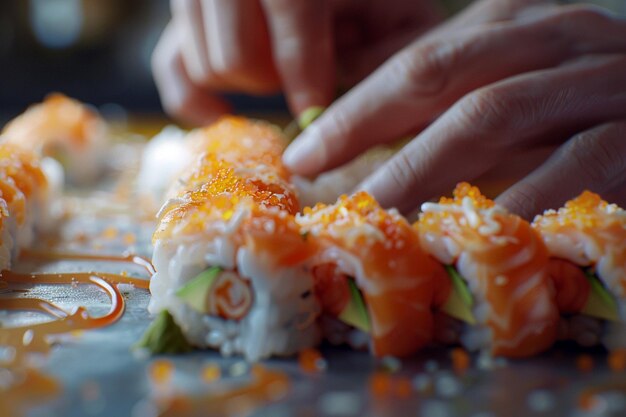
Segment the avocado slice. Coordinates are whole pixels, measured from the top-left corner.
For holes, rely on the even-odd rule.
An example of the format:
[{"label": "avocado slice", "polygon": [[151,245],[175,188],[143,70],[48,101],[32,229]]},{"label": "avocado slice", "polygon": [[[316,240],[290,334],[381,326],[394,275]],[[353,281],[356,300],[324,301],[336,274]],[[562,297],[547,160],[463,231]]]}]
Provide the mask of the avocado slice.
[{"label": "avocado slice", "polygon": [[298,126],[301,130],[305,129],[323,113],[326,109],[326,107],[320,106],[311,106],[303,111],[299,116],[297,120]]},{"label": "avocado slice", "polygon": [[348,277],[347,281],[349,289],[349,299],[348,303],[340,314],[339,319],[350,325],[351,325],[367,333],[369,333],[371,329],[369,314],[362,294],[358,288],[353,278]]},{"label": "avocado slice", "polygon": [[209,292],[217,277],[222,272],[222,268],[215,266],[203,271],[183,286],[176,291],[176,295],[184,301],[188,305],[195,310],[201,313],[208,313],[207,308],[207,300]]},{"label": "avocado slice", "polygon": [[472,312],[473,298],[464,279],[452,265],[446,265],[445,267],[452,284],[451,292],[442,309],[446,314],[472,325],[477,324]]},{"label": "avocado slice", "polygon": [[581,312],[587,315],[611,321],[615,321],[619,320],[618,306],[616,301],[597,276],[593,268],[587,268],[585,271],[585,275],[591,286],[588,300],[587,301]]},{"label": "avocado slice", "polygon": [[188,343],[181,330],[174,320],[168,310],[162,310],[148,327],[141,338],[132,348],[135,349],[145,349],[153,355],[160,354],[170,354],[185,353],[193,350],[193,347]]}]

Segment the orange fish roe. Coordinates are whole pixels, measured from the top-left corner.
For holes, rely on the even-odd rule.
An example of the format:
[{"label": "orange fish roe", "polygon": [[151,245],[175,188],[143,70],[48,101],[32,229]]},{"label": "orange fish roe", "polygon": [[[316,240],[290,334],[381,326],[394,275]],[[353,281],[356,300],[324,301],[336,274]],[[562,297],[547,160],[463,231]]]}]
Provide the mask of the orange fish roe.
[{"label": "orange fish roe", "polygon": [[594,365],[594,361],[591,355],[585,354],[580,354],[576,359],[576,366],[580,372],[589,372],[593,369]]},{"label": "orange fish roe", "polygon": [[316,218],[318,223],[325,225],[329,225],[335,223],[347,223],[346,227],[352,227],[366,223],[373,225],[381,226],[381,229],[385,234],[387,238],[397,238],[398,233],[402,232],[401,227],[406,224],[406,220],[401,216],[392,214],[381,208],[373,197],[365,192],[359,192],[351,196],[341,195],[336,204],[330,205],[319,203],[312,208],[308,207],[303,209],[303,215]]},{"label": "orange fish roe", "polygon": [[104,239],[108,239],[110,240],[115,239],[118,235],[119,231],[114,227],[107,227],[102,231],[101,235]]},{"label": "orange fish roe", "polygon": [[457,373],[462,374],[468,370],[471,362],[470,356],[465,349],[461,348],[453,348],[450,353],[453,368]]},{"label": "orange fish roe", "polygon": [[327,365],[325,360],[321,354],[317,349],[304,349],[299,353],[298,362],[301,370],[306,373],[316,373],[324,371],[326,369]]},{"label": "orange fish roe", "polygon": [[100,116],[78,101],[58,93],[54,93],[47,96],[43,102],[30,107],[22,114],[7,124],[2,133],[10,141],[32,149],[38,148],[52,141],[70,140],[73,146],[81,147],[95,139],[97,135],[101,134],[104,128],[104,122]]},{"label": "orange fish roe", "polygon": [[295,194],[285,182],[266,182],[261,179],[255,178],[248,178],[236,174],[234,169],[229,167],[222,167],[215,171],[211,177],[207,179],[207,182],[202,183],[197,190],[189,192],[186,196],[190,201],[204,201],[211,196],[223,194],[227,194],[233,199],[239,200],[250,196],[256,203],[269,207],[274,206],[287,211],[293,214],[298,211],[297,201],[295,198]]},{"label": "orange fish roe", "polygon": [[395,381],[393,390],[395,395],[400,398],[407,398],[411,396],[413,389],[412,383],[410,379],[406,377],[398,377]]},{"label": "orange fish roe", "polygon": [[556,211],[552,210],[547,211],[544,215],[538,216],[535,222],[540,223],[545,220],[558,217],[561,224],[572,224],[576,223],[586,228],[593,228],[598,226],[603,217],[598,215],[598,211],[606,211],[609,205],[607,202],[602,199],[599,195],[589,191],[585,191],[576,198],[566,202],[565,206]]},{"label": "orange fish roe", "polygon": [[369,381],[369,390],[371,394],[377,397],[392,397],[404,399],[409,398],[413,392],[413,386],[412,382],[408,377],[400,376],[395,376],[387,372],[377,371],[370,376]]},{"label": "orange fish roe", "polygon": [[462,205],[464,199],[469,196],[476,208],[483,209],[492,207],[496,204],[492,200],[485,197],[477,187],[473,186],[466,182],[460,182],[453,191],[453,198],[441,197],[440,202],[442,204],[451,204]]},{"label": "orange fish roe", "polygon": [[174,370],[174,366],[172,362],[168,360],[163,359],[159,359],[152,362],[150,365],[148,370],[150,379],[155,383],[160,385],[170,383],[172,378]]},{"label": "orange fish roe", "polygon": [[624,371],[626,368],[626,349],[619,349],[610,353],[607,358],[607,362],[611,370],[618,372]]},{"label": "orange fish roe", "polygon": [[589,191],[585,191],[576,198],[566,202],[565,206],[556,211],[550,210],[535,218],[533,225],[543,232],[564,231],[568,229],[578,230],[595,237],[598,233],[598,229],[604,230],[608,233],[602,235],[604,239],[621,242],[626,234],[626,217],[623,209],[614,204],[610,204],[602,199],[599,195]]},{"label": "orange fish roe", "polygon": [[206,383],[211,383],[216,381],[221,378],[221,369],[219,365],[215,363],[211,363],[206,365],[202,368],[201,375],[202,380]]},{"label": "orange fish roe", "polygon": [[238,219],[237,214],[256,214],[268,210],[279,210],[294,216],[299,210],[299,203],[294,189],[288,181],[288,175],[281,161],[281,154],[286,142],[275,128],[268,124],[237,117],[226,117],[207,128],[193,132],[188,139],[194,154],[200,155],[183,176],[170,194],[178,196],[170,200],[162,210],[159,227],[153,236],[154,240],[170,236],[174,229],[179,233],[193,233],[206,230],[206,225],[225,224]]},{"label": "orange fish roe", "polygon": [[554,256],[561,257],[582,267],[604,265],[598,273],[598,277],[612,294],[623,294],[626,290],[626,211],[614,204],[609,204],[598,195],[589,191],[585,191],[577,197],[567,202],[564,207],[557,210],[548,210],[542,215],[535,218],[533,225],[542,235],[548,247]]},{"label": "orange fish roe", "polygon": [[125,233],[123,237],[123,242],[127,245],[132,245],[136,243],[137,239],[136,235],[133,233]]},{"label": "orange fish roe", "polygon": [[370,376],[369,381],[369,389],[370,393],[377,397],[387,396],[391,393],[393,380],[392,376],[385,372],[375,372]]},{"label": "orange fish roe", "polygon": [[[465,182],[460,182],[453,191],[453,197],[441,197],[438,203],[443,205],[462,206],[467,197],[475,209],[488,209],[495,206],[494,201],[484,196],[478,188]],[[420,217],[425,222],[440,221],[438,220],[452,216],[451,211],[445,210],[447,211],[430,212],[422,213]]]}]

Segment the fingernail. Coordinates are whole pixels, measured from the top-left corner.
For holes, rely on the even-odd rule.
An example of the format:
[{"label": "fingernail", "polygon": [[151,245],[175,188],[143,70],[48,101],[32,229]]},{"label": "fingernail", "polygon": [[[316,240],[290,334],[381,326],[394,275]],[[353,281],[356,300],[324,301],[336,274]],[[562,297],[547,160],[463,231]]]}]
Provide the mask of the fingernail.
[{"label": "fingernail", "polygon": [[323,165],[326,153],[323,140],[319,140],[319,135],[314,127],[302,134],[293,142],[288,146],[283,155],[282,161],[292,172],[303,175],[309,175],[316,174]]}]

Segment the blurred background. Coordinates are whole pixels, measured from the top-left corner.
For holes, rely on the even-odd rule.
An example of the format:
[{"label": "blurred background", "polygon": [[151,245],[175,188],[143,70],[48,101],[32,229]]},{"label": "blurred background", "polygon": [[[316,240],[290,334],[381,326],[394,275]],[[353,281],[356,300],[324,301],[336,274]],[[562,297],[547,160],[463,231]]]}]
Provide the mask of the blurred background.
[{"label": "blurred background", "polygon": [[150,58],[151,52],[169,16],[169,0],[21,0],[0,2],[0,118],[4,120],[20,112],[31,103],[38,102],[51,91],[58,91],[99,106],[115,103],[140,112],[156,112],[160,109],[158,96],[150,74]]},{"label": "blurred background", "polygon": [[[150,71],[150,55],[169,17],[169,0],[2,0],[0,4],[0,124],[22,111],[30,104],[40,101],[48,92],[59,91],[97,106],[105,113],[116,114],[125,109],[137,114],[158,114],[162,111]],[[263,112],[286,109],[281,97],[257,98],[232,96],[236,111]],[[626,15],[626,0],[596,0],[594,1]],[[463,7],[470,0],[441,0],[450,14]]]},{"label": "blurred background", "polygon": [[[170,16],[168,0],[1,0],[0,5],[0,124],[4,123],[22,111],[29,105],[40,101],[50,92],[57,91],[97,106],[106,116],[119,117],[124,110],[139,114],[158,114],[162,112],[150,69],[150,55]],[[286,108],[281,97],[257,98],[236,95],[232,97],[238,111],[281,110]]]}]

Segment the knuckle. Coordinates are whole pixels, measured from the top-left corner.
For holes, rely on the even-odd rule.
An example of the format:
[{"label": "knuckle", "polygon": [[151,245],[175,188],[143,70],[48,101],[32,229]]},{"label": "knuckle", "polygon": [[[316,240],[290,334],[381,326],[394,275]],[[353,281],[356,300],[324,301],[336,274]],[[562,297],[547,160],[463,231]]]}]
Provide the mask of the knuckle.
[{"label": "knuckle", "polygon": [[605,9],[597,6],[587,5],[576,5],[574,6],[560,7],[553,13],[547,15],[545,21],[546,27],[553,28],[562,36],[568,36],[568,34],[584,32],[592,30],[605,30],[607,24],[611,23],[611,18]]},{"label": "knuckle", "polygon": [[447,87],[451,63],[456,55],[457,51],[454,46],[446,46],[433,42],[404,50],[396,59],[392,61],[391,75],[405,81],[409,88],[409,93],[415,96],[434,95],[440,94]]},{"label": "knuckle", "polygon": [[[486,87],[475,91],[462,98],[459,104],[462,122],[471,127],[480,133],[504,133],[512,131],[519,127],[524,119],[527,118],[532,110],[532,107],[525,98],[515,91],[500,87]],[[503,140],[506,140],[507,136],[503,136]]]},{"label": "knuckle", "polygon": [[412,162],[410,157],[404,152],[399,152],[394,158],[392,163],[388,165],[387,173],[393,185],[401,189],[406,189],[419,182],[418,174],[413,163]]},{"label": "knuckle", "polygon": [[576,168],[581,172],[582,176],[597,185],[607,185],[613,182],[617,175],[623,171],[626,166],[626,156],[622,150],[616,148],[612,135],[604,128],[594,129],[594,130],[581,133],[572,138],[562,157],[572,161],[576,164]]},{"label": "knuckle", "polygon": [[352,125],[351,121],[352,119],[349,114],[341,108],[337,108],[336,110],[331,112],[329,111],[324,121],[329,125],[327,130],[332,132],[333,134],[321,136],[322,140],[326,140],[327,137],[338,138],[340,139],[337,141],[333,141],[332,146],[337,149],[337,152],[343,152],[347,150],[346,148],[351,147],[351,138],[353,137],[352,130]]},{"label": "knuckle", "polygon": [[589,5],[577,5],[563,8],[560,18],[566,23],[570,23],[574,26],[577,26],[581,24],[593,24],[601,26],[607,23],[611,20],[607,10],[597,6]]}]

